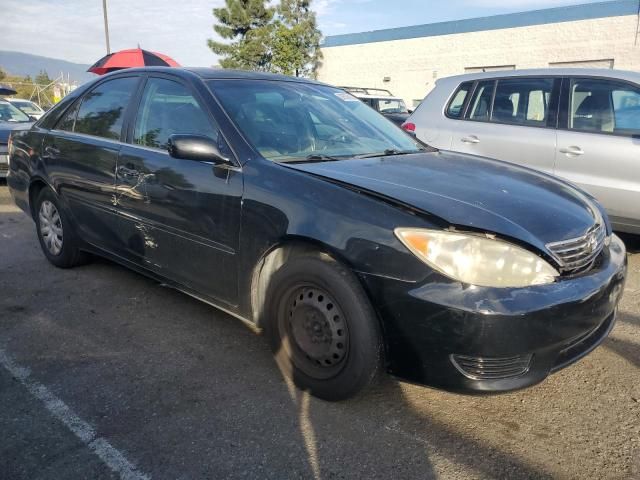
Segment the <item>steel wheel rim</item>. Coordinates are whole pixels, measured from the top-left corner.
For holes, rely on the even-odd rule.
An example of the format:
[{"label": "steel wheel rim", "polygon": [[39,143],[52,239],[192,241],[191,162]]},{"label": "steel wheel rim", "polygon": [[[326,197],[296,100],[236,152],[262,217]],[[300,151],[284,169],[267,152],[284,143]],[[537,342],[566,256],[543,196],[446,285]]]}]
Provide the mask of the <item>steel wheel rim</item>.
[{"label": "steel wheel rim", "polygon": [[43,243],[51,255],[58,256],[61,253],[63,244],[63,229],[61,217],[55,205],[50,200],[46,200],[42,202],[39,213],[39,219],[40,233]]},{"label": "steel wheel rim", "polygon": [[330,378],[338,374],[344,367],[349,354],[349,333],[347,321],[343,311],[338,303],[332,295],[322,288],[310,285],[297,285],[290,289],[284,297],[282,304],[280,319],[280,330],[283,335],[283,344],[292,362],[299,370],[313,378],[324,379]]}]

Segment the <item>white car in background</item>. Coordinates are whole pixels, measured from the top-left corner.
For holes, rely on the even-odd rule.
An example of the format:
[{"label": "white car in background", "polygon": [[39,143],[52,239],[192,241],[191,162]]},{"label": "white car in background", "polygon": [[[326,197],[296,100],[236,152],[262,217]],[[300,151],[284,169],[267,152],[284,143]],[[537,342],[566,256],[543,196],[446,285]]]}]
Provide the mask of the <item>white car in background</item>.
[{"label": "white car in background", "polygon": [[376,88],[346,87],[338,87],[348,92],[383,115],[397,125],[400,126],[406,121],[412,110],[408,110],[403,99],[398,97],[393,96],[389,90]]},{"label": "white car in background", "polygon": [[32,101],[24,99],[16,98],[9,98],[5,99],[28,115],[36,120],[38,120],[43,116],[45,112],[39,105]]},{"label": "white car in background", "polygon": [[498,159],[531,167],[566,179],[578,185],[601,201],[607,210],[615,229],[624,232],[640,234],[640,73],[599,69],[541,69],[535,70],[503,71],[471,74],[440,79],[435,87],[403,125],[406,130],[414,132],[420,140],[437,148]]}]

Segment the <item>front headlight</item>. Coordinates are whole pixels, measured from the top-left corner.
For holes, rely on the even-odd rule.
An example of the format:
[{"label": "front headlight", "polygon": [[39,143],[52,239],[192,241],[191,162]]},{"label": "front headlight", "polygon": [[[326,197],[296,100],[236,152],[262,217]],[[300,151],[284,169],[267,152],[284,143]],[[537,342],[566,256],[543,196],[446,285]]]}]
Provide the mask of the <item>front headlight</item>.
[{"label": "front headlight", "polygon": [[528,251],[511,243],[483,236],[453,232],[406,228],[397,228],[394,233],[410,251],[426,264],[454,280],[473,285],[492,287],[522,287],[552,283],[559,273],[543,259]]}]

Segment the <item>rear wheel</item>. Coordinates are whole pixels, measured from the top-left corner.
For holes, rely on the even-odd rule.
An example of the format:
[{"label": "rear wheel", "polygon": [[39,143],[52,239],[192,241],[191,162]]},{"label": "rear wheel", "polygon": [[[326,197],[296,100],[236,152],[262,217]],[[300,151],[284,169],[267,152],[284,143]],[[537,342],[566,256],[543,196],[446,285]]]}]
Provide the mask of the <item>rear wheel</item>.
[{"label": "rear wheel", "polygon": [[347,269],[329,257],[319,253],[306,253],[291,258],[273,275],[270,285],[267,308],[268,316],[266,329],[279,366],[301,389],[310,391],[312,395],[328,400],[336,401],[351,397],[370,384],[378,371],[381,360],[381,340],[376,316],[365,293],[355,276]]},{"label": "rear wheel", "polygon": [[55,194],[48,188],[44,188],[38,195],[36,201],[36,227],[42,251],[51,263],[62,268],[69,268],[84,262],[87,255],[79,250],[79,243],[71,225]]}]

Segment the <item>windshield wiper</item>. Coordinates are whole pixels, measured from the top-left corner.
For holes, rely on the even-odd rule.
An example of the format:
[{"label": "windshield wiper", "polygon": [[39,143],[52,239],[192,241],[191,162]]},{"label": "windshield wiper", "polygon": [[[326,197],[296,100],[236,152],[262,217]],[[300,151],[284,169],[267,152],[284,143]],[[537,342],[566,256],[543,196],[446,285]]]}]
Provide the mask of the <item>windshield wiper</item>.
[{"label": "windshield wiper", "polygon": [[297,163],[318,162],[323,162],[336,161],[343,160],[340,158],[322,154],[312,154],[302,159],[298,159],[286,161],[283,161],[283,163]]},{"label": "windshield wiper", "polygon": [[409,150],[403,151],[395,149],[387,149],[383,152],[373,153],[369,154],[359,155],[356,158],[362,159],[367,158],[381,157],[392,156],[405,155],[417,153],[424,151],[423,149],[415,150]]}]

